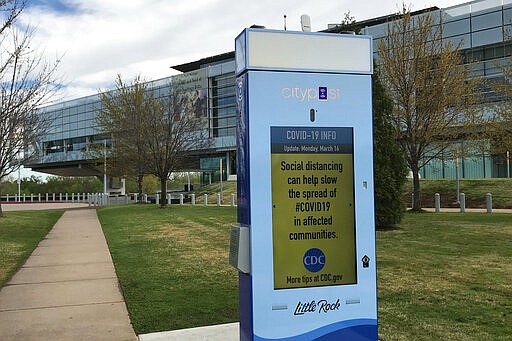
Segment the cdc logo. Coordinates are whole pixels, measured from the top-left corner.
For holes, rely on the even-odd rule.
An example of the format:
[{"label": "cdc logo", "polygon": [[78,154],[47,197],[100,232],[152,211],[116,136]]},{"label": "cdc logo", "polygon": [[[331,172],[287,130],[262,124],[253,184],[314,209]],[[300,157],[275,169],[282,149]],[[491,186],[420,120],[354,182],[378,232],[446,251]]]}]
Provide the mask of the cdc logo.
[{"label": "cdc logo", "polygon": [[312,248],[308,250],[307,250],[303,258],[303,263],[306,269],[311,272],[316,272],[321,271],[325,264],[325,256],[324,254],[320,249],[316,248]]}]

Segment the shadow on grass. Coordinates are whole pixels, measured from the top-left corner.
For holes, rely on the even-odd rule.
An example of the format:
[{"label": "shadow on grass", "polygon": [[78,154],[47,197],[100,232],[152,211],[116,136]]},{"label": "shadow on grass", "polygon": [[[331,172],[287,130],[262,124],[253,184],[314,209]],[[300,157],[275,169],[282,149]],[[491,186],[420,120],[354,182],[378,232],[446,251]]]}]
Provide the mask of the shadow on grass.
[{"label": "shadow on grass", "polygon": [[376,231],[383,232],[389,232],[401,230],[399,226],[395,225],[391,225],[393,226],[376,226]]}]

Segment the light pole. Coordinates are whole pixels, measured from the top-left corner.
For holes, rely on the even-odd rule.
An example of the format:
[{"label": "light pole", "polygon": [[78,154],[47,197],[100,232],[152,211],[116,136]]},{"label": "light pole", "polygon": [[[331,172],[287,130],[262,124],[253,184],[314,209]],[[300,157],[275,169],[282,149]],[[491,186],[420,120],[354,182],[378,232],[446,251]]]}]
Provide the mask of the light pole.
[{"label": "light pole", "polygon": [[104,140],[104,190],[105,196],[107,193],[107,173],[106,175],[107,169],[107,163],[106,165],[107,157],[107,149],[106,151],[107,146],[106,137]]},{"label": "light pole", "polygon": [[508,151],[506,152],[507,164],[507,178],[510,178],[510,152]]},{"label": "light pole", "polygon": [[21,192],[21,182],[20,167],[18,170],[18,178],[17,182],[18,186],[18,200],[20,200]]},{"label": "light pole", "polygon": [[455,154],[455,159],[456,177],[456,191],[457,203],[460,204],[460,182],[459,169],[459,165],[458,148],[456,147],[454,148]]},{"label": "light pole", "polygon": [[222,202],[222,181],[223,171],[222,158],[220,158],[220,196]]}]

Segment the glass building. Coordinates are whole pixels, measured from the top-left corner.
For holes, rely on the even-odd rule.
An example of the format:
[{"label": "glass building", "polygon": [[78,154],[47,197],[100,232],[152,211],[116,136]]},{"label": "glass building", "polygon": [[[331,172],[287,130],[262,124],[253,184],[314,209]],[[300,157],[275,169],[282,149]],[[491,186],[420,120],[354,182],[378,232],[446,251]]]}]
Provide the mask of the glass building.
[{"label": "glass building", "polygon": [[[149,88],[160,96],[166,96],[178,89],[192,93],[196,104],[187,106],[183,110],[199,111],[195,115],[206,115],[209,133],[214,142],[213,146],[207,150],[201,150],[191,154],[186,170],[203,172],[203,182],[218,180],[220,159],[222,159],[224,178],[236,172],[236,132],[235,69],[233,52],[231,52],[172,67],[183,74],[149,82]],[[481,0],[441,9],[434,7],[415,12],[412,16],[419,16],[429,11],[438,17],[443,28],[443,39],[460,45],[464,61],[472,64],[472,75],[504,81],[499,66],[510,61],[512,54],[512,0]],[[50,130],[38,146],[38,157],[27,166],[37,171],[60,175],[73,175],[77,176],[101,174],[87,157],[88,146],[94,143],[111,143],[102,136],[95,122],[96,113],[102,107],[98,94],[52,105],[41,109],[42,113],[51,117],[53,122]],[[507,177],[510,173],[509,159],[504,155],[493,155],[476,151],[459,158],[459,172],[461,177],[476,178]],[[456,160],[451,151],[446,156],[429,163],[420,171],[423,178],[455,178]],[[362,34],[374,36],[374,56],[378,58],[376,45],[378,40],[386,36],[388,24],[397,15],[393,14],[356,23],[362,28]],[[490,102],[500,100],[489,90],[485,100]],[[467,143],[467,141],[458,141],[454,146]],[[334,32],[334,26],[323,32]]]},{"label": "glass building", "polygon": [[[206,150],[193,151],[189,153],[188,161],[183,171],[201,171],[204,182],[218,180],[220,162],[222,158],[224,179],[236,171],[235,141],[236,117],[234,62],[234,52],[228,53],[172,67],[184,73],[155,81],[148,82],[148,91],[152,91],[156,97],[170,96],[172,92],[180,93],[186,100],[180,100],[182,112],[200,117],[206,117],[208,132],[213,141],[212,145]],[[103,105],[98,94],[43,107],[40,113],[51,122],[47,135],[37,145],[37,156],[26,166],[35,171],[64,176],[101,176],[101,166],[97,167],[91,159],[89,151],[91,145],[104,145],[108,147],[111,142],[109,137],[103,135],[96,122],[96,115]]]},{"label": "glass building", "polygon": [[[442,29],[442,39],[446,42],[450,41],[456,47],[459,43],[464,63],[471,63],[471,77],[484,77],[492,81],[504,82],[504,78],[499,66],[510,65],[512,53],[512,0],[484,0],[470,2],[442,9],[435,7],[412,13],[418,17],[427,11],[439,20]],[[461,178],[493,178],[510,176],[510,160],[508,154],[492,155],[472,146],[470,141],[457,141],[450,150],[421,169],[420,174],[423,178],[456,178],[456,168]],[[358,23],[364,34],[374,36],[374,58],[378,58],[377,42],[386,37],[388,25],[393,16],[380,17]],[[486,104],[501,100],[491,89],[485,89],[485,97]],[[465,150],[464,156],[457,154],[456,150]]]}]

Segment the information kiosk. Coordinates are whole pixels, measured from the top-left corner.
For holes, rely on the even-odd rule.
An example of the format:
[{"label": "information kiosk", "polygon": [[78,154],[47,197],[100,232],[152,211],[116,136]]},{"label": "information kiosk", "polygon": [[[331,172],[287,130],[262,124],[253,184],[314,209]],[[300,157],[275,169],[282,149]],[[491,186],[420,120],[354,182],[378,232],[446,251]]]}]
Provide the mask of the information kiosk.
[{"label": "information kiosk", "polygon": [[372,134],[371,75],[373,70],[371,37],[363,36],[250,29],[246,29],[236,39],[237,142],[238,224],[232,228],[230,262],[239,269],[240,311],[240,340],[377,340],[377,315]]}]

